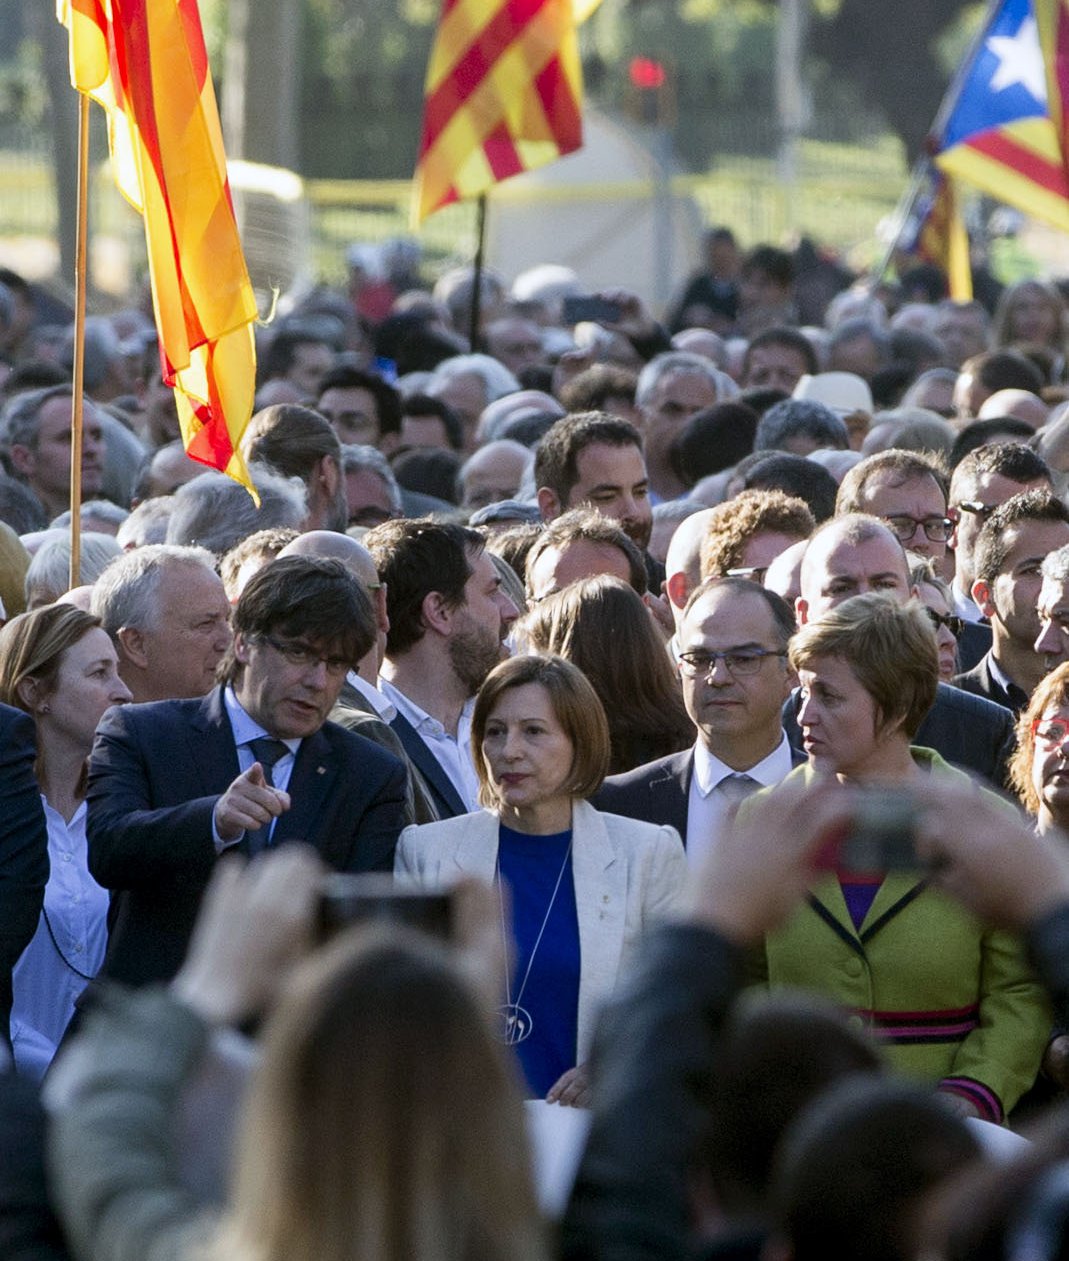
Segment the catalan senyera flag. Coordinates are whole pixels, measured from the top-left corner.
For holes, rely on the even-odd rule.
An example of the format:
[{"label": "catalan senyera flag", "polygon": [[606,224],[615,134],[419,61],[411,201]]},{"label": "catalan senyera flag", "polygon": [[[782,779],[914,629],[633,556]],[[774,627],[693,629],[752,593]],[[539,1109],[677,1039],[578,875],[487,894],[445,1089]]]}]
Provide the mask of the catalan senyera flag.
[{"label": "catalan senyera flag", "polygon": [[940,125],[931,139],[935,162],[943,171],[974,186],[998,200],[1063,231],[1069,231],[1069,170],[1065,161],[1063,99],[1069,100],[1066,18],[1062,0],[1001,0],[993,6],[971,60],[959,76],[955,97],[942,112]]},{"label": "catalan senyera flag", "polygon": [[925,172],[926,182],[914,206],[912,221],[899,244],[904,251],[941,268],[947,276],[951,298],[967,301],[973,297],[968,235],[959,210],[959,199],[953,181],[928,161]]},{"label": "catalan senyera flag", "polygon": [[413,213],[417,223],[447,204],[481,195],[499,181],[546,164],[582,146],[582,81],[577,29],[601,0],[445,0],[426,78],[423,130],[416,173]]},{"label": "catalan senyera flag", "polygon": [[256,495],[239,450],[240,437],[251,415],[255,386],[254,322],[258,313],[240,242],[227,177],[221,129],[196,0],[57,0],[57,16],[69,31],[72,85],[98,102],[107,113],[110,147],[117,186],[144,219],[152,293],[164,382],[174,388],[184,444],[190,457],[229,474]]}]

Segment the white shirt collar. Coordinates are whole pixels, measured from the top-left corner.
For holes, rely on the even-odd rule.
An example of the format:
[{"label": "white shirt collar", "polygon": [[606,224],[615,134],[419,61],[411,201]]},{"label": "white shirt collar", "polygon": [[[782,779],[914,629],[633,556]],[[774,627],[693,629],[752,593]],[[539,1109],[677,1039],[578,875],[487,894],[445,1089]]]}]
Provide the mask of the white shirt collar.
[{"label": "white shirt collar", "polygon": [[[380,689],[384,697],[395,706],[397,711],[418,731],[434,736],[447,735],[443,724],[436,718],[429,714],[387,679],[380,678]],[[475,698],[471,697],[465,703],[461,711],[458,726],[458,741],[467,724],[470,728],[470,718],[474,708]]]},{"label": "white shirt collar", "polygon": [[991,676],[1005,691],[1009,692],[1011,688],[1016,686],[1003,670],[992,653],[988,653],[988,665]]},{"label": "white shirt collar", "polygon": [[741,772],[729,766],[709,751],[702,740],[697,741],[694,748],[694,780],[702,797],[708,796],[725,777],[743,772],[763,787],[772,786],[782,781],[792,768],[791,752],[786,733],[782,732],[779,744],[771,753],[755,765]]},{"label": "white shirt collar", "polygon": [[391,723],[397,712],[396,707],[384,694],[381,690],[365,680],[355,671],[350,671],[347,677],[347,681],[368,703],[379,717],[386,723]]},{"label": "white shirt collar", "polygon": [[223,698],[233,733],[236,746],[246,745],[253,739],[266,737],[273,739],[280,739],[295,757],[301,743],[301,737],[285,739],[275,736],[260,725],[245,711],[236,697],[232,685],[228,684],[224,687]]}]

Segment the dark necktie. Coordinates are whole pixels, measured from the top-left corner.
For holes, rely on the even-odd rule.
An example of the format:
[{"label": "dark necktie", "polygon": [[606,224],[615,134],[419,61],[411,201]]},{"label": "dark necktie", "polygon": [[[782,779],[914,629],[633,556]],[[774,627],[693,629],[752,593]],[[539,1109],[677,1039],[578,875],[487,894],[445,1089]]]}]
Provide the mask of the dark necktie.
[{"label": "dark necktie", "polygon": [[759,783],[745,773],[732,773],[721,780],[716,786],[715,791],[719,793],[729,805],[736,805],[761,787]]},{"label": "dark necktie", "polygon": [[[271,737],[260,737],[248,741],[248,746],[257,762],[262,766],[266,783],[274,788],[273,772],[276,763],[290,752],[287,746],[281,741]],[[270,845],[271,821],[266,824],[245,834],[245,847],[250,857],[255,856]]]}]

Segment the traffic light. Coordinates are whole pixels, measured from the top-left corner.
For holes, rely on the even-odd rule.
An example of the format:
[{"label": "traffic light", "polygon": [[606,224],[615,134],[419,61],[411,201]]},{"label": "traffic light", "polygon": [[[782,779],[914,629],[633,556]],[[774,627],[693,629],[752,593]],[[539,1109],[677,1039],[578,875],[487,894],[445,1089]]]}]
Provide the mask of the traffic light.
[{"label": "traffic light", "polygon": [[628,67],[630,110],[634,117],[648,125],[661,127],[670,126],[674,115],[674,102],[673,83],[664,63],[654,57],[636,56],[630,59]]}]

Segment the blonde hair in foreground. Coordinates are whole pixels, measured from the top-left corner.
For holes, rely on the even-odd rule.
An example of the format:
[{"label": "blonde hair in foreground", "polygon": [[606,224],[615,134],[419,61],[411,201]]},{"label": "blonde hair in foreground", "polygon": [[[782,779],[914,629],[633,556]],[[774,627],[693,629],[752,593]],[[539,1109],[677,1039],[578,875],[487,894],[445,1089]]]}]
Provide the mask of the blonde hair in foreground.
[{"label": "blonde hair in foreground", "polygon": [[543,1261],[547,1255],[532,1186],[523,1107],[512,1069],[469,988],[442,947],[401,929],[352,930],[308,960],[293,980],[265,1029],[263,1061],[253,1080],[241,1130],[232,1206],[208,1255],[225,1261]]}]

